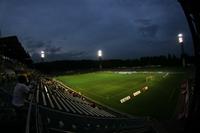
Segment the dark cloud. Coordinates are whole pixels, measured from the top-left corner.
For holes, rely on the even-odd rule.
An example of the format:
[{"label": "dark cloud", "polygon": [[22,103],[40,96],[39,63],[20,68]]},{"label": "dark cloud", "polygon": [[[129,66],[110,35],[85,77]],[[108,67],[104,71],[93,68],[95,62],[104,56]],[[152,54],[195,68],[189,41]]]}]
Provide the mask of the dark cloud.
[{"label": "dark cloud", "polygon": [[169,52],[178,53],[179,50],[176,44],[177,40],[177,33],[182,32],[184,36],[186,52],[191,53],[191,42],[192,44],[191,37],[184,14],[176,0],[58,0],[33,0],[0,0],[0,27],[3,36],[13,35],[17,35],[25,48],[33,55],[37,55],[44,49],[50,58],[52,54],[52,59],[87,58],[92,59],[96,59],[96,51],[100,49],[104,50],[104,54],[105,58],[133,58],[146,55],[158,55]]},{"label": "dark cloud", "polygon": [[52,44],[53,42],[51,40],[47,41],[37,41],[30,39],[25,39],[24,44],[26,44],[27,49],[29,49],[29,51],[32,55],[37,54],[39,55],[41,50],[42,50],[49,54],[54,54],[58,53],[62,51],[61,49],[63,49],[59,46],[57,46]]},{"label": "dark cloud", "polygon": [[59,53],[60,52],[62,48],[57,46],[47,45],[46,46],[45,51],[47,51],[51,54]]},{"label": "dark cloud", "polygon": [[149,19],[137,19],[136,18],[135,23],[143,26],[147,26],[151,25],[151,20]]},{"label": "dark cloud", "polygon": [[55,60],[72,59],[74,60],[83,59],[87,59],[88,55],[87,52],[83,51],[69,51],[71,52],[62,53],[58,54],[60,53],[54,54],[50,54],[46,56],[48,57],[44,58],[48,61]]},{"label": "dark cloud", "polygon": [[67,58],[70,59],[70,58],[79,59],[83,57],[85,57],[89,54],[87,52],[83,51],[73,51],[75,52],[71,52],[62,54],[62,56]]},{"label": "dark cloud", "polygon": [[148,25],[150,26],[145,26],[139,27],[139,33],[144,37],[151,39],[155,39],[156,33],[157,35],[158,27],[157,25]]},{"label": "dark cloud", "polygon": [[[56,52],[52,53],[46,53],[45,57],[45,61],[61,60],[67,59],[71,60],[75,60],[86,59],[91,58],[88,54],[88,52],[84,51],[69,51],[71,52],[61,53],[54,53]],[[35,62],[40,62],[41,60],[40,55],[37,53],[33,53],[32,55],[32,59],[33,58]]]},{"label": "dark cloud", "polygon": [[40,48],[45,47],[46,43],[42,41],[37,41],[29,40],[31,41],[27,41],[26,44],[30,49],[36,49]]}]

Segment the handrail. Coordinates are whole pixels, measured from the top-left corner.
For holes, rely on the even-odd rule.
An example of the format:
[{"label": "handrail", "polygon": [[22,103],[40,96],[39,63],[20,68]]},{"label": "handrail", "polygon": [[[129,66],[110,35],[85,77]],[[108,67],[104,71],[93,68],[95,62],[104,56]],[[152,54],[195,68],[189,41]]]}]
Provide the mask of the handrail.
[{"label": "handrail", "polygon": [[59,113],[65,115],[77,117],[83,118],[87,118],[100,119],[104,119],[119,120],[134,119],[147,119],[150,117],[135,117],[137,116],[133,117],[129,118],[130,117],[106,117],[92,116],[87,115],[75,114],[61,111],[49,108],[44,106],[38,105],[38,109],[39,108],[50,111],[57,113]]},{"label": "handrail", "polygon": [[[35,115],[36,129],[36,133],[43,133],[43,126],[40,126],[43,124],[41,120],[41,117],[39,111],[39,106],[37,102],[35,104]],[[36,91],[40,88],[36,87],[37,89],[35,91],[36,94]]]},{"label": "handrail", "polygon": [[34,95],[34,93],[29,95],[31,95],[31,102],[30,100],[28,111],[26,123],[25,133],[29,133],[30,131],[30,120],[31,114],[32,106]]},{"label": "handrail", "polygon": [[35,117],[36,121],[35,119],[36,125],[36,132],[38,133],[39,132],[38,123],[38,106],[36,102],[35,106],[36,110],[35,113]]}]

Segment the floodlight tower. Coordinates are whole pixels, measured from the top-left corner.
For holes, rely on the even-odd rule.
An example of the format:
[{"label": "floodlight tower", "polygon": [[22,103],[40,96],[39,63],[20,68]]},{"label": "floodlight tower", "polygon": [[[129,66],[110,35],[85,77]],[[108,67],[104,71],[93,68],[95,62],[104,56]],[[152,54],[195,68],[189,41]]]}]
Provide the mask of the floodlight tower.
[{"label": "floodlight tower", "polygon": [[183,44],[184,44],[183,41],[183,35],[184,34],[180,33],[178,35],[178,42],[181,47],[181,55],[182,65],[184,68],[186,64],[185,59],[185,54]]},{"label": "floodlight tower", "polygon": [[98,50],[97,54],[99,61],[99,68],[101,71],[102,67],[102,54],[103,56],[102,50]]},{"label": "floodlight tower", "polygon": [[45,52],[43,51],[41,51],[41,58],[42,62],[44,62],[45,54]]}]

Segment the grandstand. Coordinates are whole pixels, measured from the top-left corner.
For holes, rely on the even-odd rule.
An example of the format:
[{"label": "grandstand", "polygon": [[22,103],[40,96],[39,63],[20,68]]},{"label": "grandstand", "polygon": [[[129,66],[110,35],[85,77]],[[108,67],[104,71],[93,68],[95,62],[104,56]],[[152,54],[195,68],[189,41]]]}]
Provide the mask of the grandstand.
[{"label": "grandstand", "polygon": [[11,36],[7,37],[1,37],[0,40],[0,55],[4,55],[4,57],[8,57],[8,58],[17,60],[21,62],[22,63],[27,64],[27,65],[32,63],[32,60],[30,56],[24,49],[16,36]]},{"label": "grandstand", "polygon": [[93,131],[100,132],[105,132],[120,131],[127,130],[144,132],[148,131],[152,131],[152,129],[148,122],[146,118],[139,118],[135,117],[131,118],[108,109],[99,108],[99,106],[94,106],[91,101],[87,100],[82,96],[70,90],[61,84],[55,81],[43,78],[39,80],[36,87],[33,101],[37,107],[37,115],[39,115],[40,119],[38,119],[38,123],[45,123],[44,128],[38,129],[47,132],[95,132]]},{"label": "grandstand", "polygon": [[[25,51],[18,39],[14,36],[15,37],[9,37],[1,38],[1,46],[0,44],[1,52],[1,67],[0,71],[2,76],[0,80],[1,84],[0,89],[0,124],[1,130],[12,131],[19,131],[29,133],[53,133],[76,132],[138,132],[143,133],[150,132],[154,132],[150,118],[142,117],[135,117],[120,113],[110,109],[98,104],[75,92],[61,83],[54,80],[36,71],[29,68],[25,64],[32,62],[29,55]],[[14,87],[16,83],[16,76],[19,74],[24,74],[29,76],[33,80],[32,84],[34,89],[33,93],[30,93],[26,101],[27,105],[27,113],[23,115],[26,119],[17,120],[16,117],[15,110],[11,104],[12,94]]]},{"label": "grandstand", "polygon": [[[93,104],[93,103],[82,96],[70,90],[61,84],[45,77],[37,76],[37,82],[34,87],[34,93],[29,95],[28,101],[29,105],[29,111],[27,116],[26,127],[26,132],[44,132],[44,133],[48,132],[52,133],[57,132],[108,132],[132,131],[141,132],[153,131],[147,118],[133,117],[129,117],[124,115],[102,107]],[[11,105],[9,105],[9,112],[13,113]],[[9,122],[7,119],[7,124],[11,124],[11,117]],[[4,99],[4,101],[10,101],[10,99]],[[14,118],[14,114],[10,115]],[[3,105],[5,109],[5,105]]]}]

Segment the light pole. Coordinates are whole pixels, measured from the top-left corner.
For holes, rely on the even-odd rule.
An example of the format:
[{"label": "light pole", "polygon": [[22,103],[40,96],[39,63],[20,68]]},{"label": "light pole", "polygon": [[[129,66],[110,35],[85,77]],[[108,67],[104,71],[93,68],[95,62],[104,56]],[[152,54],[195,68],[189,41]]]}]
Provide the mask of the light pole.
[{"label": "light pole", "polygon": [[186,64],[185,59],[185,54],[183,44],[184,44],[183,41],[183,34],[179,33],[178,36],[178,42],[181,47],[181,55],[182,65],[184,68]]},{"label": "light pole", "polygon": [[44,62],[45,54],[45,52],[43,51],[41,51],[41,58],[42,62]]},{"label": "light pole", "polygon": [[99,68],[101,71],[102,67],[102,54],[103,56],[102,50],[98,50],[97,54],[99,61]]}]

